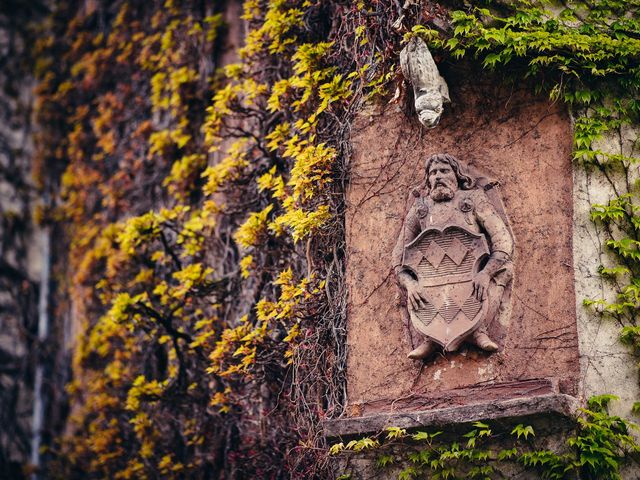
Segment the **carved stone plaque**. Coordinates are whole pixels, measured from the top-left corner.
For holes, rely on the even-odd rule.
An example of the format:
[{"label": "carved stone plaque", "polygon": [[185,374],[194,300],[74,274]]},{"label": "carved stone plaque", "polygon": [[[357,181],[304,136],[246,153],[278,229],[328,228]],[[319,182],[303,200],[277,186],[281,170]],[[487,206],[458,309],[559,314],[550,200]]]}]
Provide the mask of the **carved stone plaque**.
[{"label": "carved stone plaque", "polygon": [[[571,121],[561,106],[533,96],[527,88],[505,88],[492,76],[485,76],[470,67],[441,65],[441,73],[448,81],[454,104],[445,110],[437,127],[428,130],[414,117],[390,104],[361,113],[352,131],[353,153],[345,219],[347,242],[346,284],[349,294],[347,300],[347,393],[350,416],[459,406],[555,392],[577,395],[580,371],[576,326],[576,300],[573,287]],[[451,225],[485,237],[488,252],[466,252],[462,265],[480,255],[472,276],[483,271],[494,252],[497,241],[478,216],[478,207],[491,209],[508,229],[513,248],[503,271],[490,279],[486,301],[487,314],[455,350],[444,351],[447,340],[432,334],[433,352],[421,362],[406,357],[430,337],[411,313],[412,305],[405,288],[398,288],[398,271],[416,267],[409,248],[428,236],[447,254],[423,244],[424,255],[438,271],[458,264],[461,247],[447,249],[437,234]],[[453,199],[436,201],[427,184],[426,162],[434,155],[453,154],[467,179],[457,181]],[[493,353],[478,347],[471,335],[482,330],[499,349]],[[462,288],[454,296],[463,298],[461,308],[468,297]],[[434,306],[443,307],[447,301],[432,297]],[[397,262],[390,259],[395,246],[400,253]],[[422,287],[435,291],[442,287],[423,283]],[[406,225],[412,225],[410,235],[404,236]],[[427,302],[432,292],[422,290]],[[452,316],[449,307],[442,318]]]}]

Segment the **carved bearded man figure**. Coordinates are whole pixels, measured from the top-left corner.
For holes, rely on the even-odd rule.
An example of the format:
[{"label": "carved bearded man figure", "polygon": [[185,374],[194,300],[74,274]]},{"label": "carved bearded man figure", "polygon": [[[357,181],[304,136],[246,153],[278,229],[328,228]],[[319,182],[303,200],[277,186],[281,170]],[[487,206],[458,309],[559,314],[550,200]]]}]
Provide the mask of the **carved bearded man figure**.
[{"label": "carved bearded man figure", "polygon": [[455,351],[465,340],[490,353],[499,349],[498,345],[489,337],[487,327],[498,311],[504,292],[512,277],[512,264],[513,238],[504,221],[482,188],[477,188],[473,179],[463,173],[456,158],[447,154],[439,154],[428,158],[425,167],[426,179],[424,192],[414,192],[416,198],[405,219],[401,233],[393,253],[393,266],[399,283],[407,293],[407,307],[413,327],[425,338],[407,357],[414,359],[425,359],[440,346],[446,351]]}]

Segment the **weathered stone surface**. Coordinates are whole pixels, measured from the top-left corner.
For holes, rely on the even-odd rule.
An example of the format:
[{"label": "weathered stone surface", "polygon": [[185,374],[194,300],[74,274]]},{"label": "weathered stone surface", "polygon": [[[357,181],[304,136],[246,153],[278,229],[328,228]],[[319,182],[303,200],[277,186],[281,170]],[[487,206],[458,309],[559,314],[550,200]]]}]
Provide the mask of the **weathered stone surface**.
[{"label": "weathered stone surface", "polygon": [[479,405],[459,406],[432,410],[392,413],[382,413],[361,417],[337,419],[325,422],[325,435],[330,438],[337,437],[346,437],[376,433],[391,426],[407,429],[415,429],[423,427],[447,427],[452,430],[467,426],[473,422],[493,420],[492,425],[507,424],[514,422],[534,425],[534,430],[539,431],[535,426],[544,424],[544,429],[553,429],[558,430],[570,428],[578,409],[578,401],[573,397],[561,394],[545,394],[547,395],[534,396],[505,400]]},{"label": "weathered stone surface", "polygon": [[418,37],[412,37],[408,44],[404,47],[400,54],[400,61],[402,72],[406,79],[413,87],[414,104],[419,121],[427,128],[433,128],[438,125],[443,111],[443,104],[450,102],[447,84],[440,74],[430,51],[424,40]]},{"label": "weathered stone surface", "polygon": [[[593,171],[578,164],[574,170],[574,230],[573,234],[577,321],[580,342],[581,378],[583,395],[587,398],[594,395],[613,394],[620,397],[620,401],[610,402],[610,413],[637,421],[637,416],[632,414],[632,406],[640,397],[637,360],[630,348],[622,344],[619,338],[622,326],[611,318],[600,318],[582,304],[584,299],[604,299],[615,302],[615,291],[613,283],[604,279],[597,273],[600,266],[614,267],[604,245],[605,239],[601,227],[594,224],[590,219],[591,204],[606,204],[616,195],[612,185],[599,170]],[[623,125],[620,130],[611,132],[598,142],[595,148],[604,152],[629,155],[633,154],[640,129]],[[608,175],[621,192],[625,191],[628,179],[612,168]],[[636,180],[638,173],[631,168],[632,181]]]},{"label": "weathered stone surface", "polygon": [[[461,436],[472,430],[474,421],[488,422],[495,436],[484,446],[494,451],[513,447],[511,432],[516,424],[531,425],[535,432],[535,448],[543,450],[547,449],[561,453],[567,450],[566,435],[573,432],[579,402],[575,398],[561,394],[537,395],[500,401],[484,405],[463,406],[405,413],[393,413],[375,414],[367,417],[347,418],[325,422],[325,434],[331,443],[345,442],[352,438],[357,438],[378,433],[387,426],[398,426],[411,431],[417,430],[442,433],[437,437],[442,443],[460,442]],[[347,473],[352,480],[397,479],[401,470],[410,464],[407,457],[411,447],[403,444],[384,451],[385,455],[392,453],[396,459],[405,459],[386,468],[379,468],[376,463],[382,452],[378,449],[342,454],[333,459],[336,476]],[[539,471],[524,469],[516,462],[504,461],[495,466],[498,478],[539,479]],[[631,476],[622,478],[636,478]]]},{"label": "weathered stone surface", "polygon": [[[503,399],[517,393],[503,387],[524,380],[546,379],[557,386],[559,393],[578,394],[579,370],[572,260],[572,207],[571,126],[566,112],[544,98],[531,96],[529,86],[505,88],[498,79],[481,75],[476,71],[462,69],[443,73],[451,89],[452,109],[445,112],[439,127],[428,131],[394,107],[361,115],[352,134],[354,149],[346,221],[348,249],[347,279],[350,290],[348,318],[348,414],[352,416],[411,409],[429,396],[432,405],[460,405],[479,403],[496,398],[496,388]],[[425,364],[404,357],[413,346],[399,307],[399,292],[387,258],[398,237],[408,207],[407,194],[425,178],[421,167],[428,156],[439,152],[449,152],[480,173],[500,182],[500,192],[509,215],[516,244],[512,310],[500,317],[505,336],[499,340],[505,349],[490,356],[471,346]],[[458,389],[468,389],[466,396],[451,396],[446,393]]]}]

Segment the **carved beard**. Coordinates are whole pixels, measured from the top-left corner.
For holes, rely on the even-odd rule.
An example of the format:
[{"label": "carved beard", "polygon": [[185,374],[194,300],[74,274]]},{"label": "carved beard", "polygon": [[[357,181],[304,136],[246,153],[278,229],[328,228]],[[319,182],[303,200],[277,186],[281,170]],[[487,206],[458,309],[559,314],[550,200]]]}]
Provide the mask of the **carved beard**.
[{"label": "carved beard", "polygon": [[448,201],[452,200],[455,194],[454,190],[448,186],[443,184],[437,184],[433,189],[430,194],[433,200],[439,202],[444,201]]}]

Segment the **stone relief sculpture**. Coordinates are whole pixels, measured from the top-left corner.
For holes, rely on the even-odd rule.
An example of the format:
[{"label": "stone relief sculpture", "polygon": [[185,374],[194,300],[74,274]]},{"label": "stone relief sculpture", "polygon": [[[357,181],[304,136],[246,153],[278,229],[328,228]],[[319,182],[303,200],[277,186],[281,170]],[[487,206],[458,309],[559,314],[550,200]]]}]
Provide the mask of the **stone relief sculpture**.
[{"label": "stone relief sculpture", "polygon": [[444,79],[440,74],[433,58],[425,42],[417,37],[413,37],[401,52],[400,57],[401,69],[405,78],[412,84],[415,101],[415,108],[421,123],[428,128],[433,128],[437,126],[443,111],[443,104],[450,102],[448,87]]},{"label": "stone relief sculpture", "polygon": [[500,348],[488,334],[488,326],[496,317],[507,288],[510,284],[513,270],[512,257],[514,242],[496,193],[491,193],[491,184],[481,187],[476,180],[464,172],[458,160],[450,154],[437,154],[426,160],[424,189],[413,191],[415,199],[405,218],[401,233],[393,252],[393,266],[399,283],[407,293],[407,307],[412,326],[423,336],[423,341],[407,355],[413,359],[425,359],[441,347],[447,352],[456,351],[465,340],[490,353]]}]

